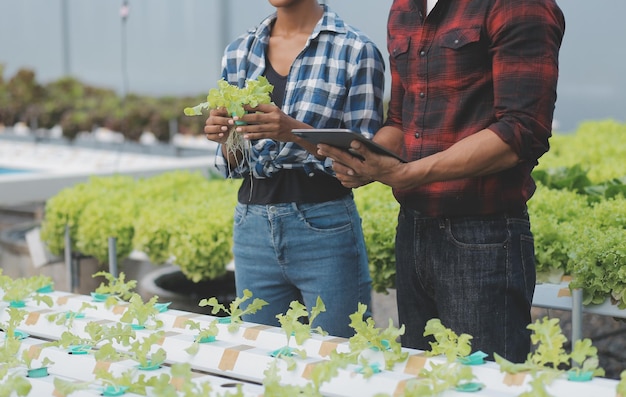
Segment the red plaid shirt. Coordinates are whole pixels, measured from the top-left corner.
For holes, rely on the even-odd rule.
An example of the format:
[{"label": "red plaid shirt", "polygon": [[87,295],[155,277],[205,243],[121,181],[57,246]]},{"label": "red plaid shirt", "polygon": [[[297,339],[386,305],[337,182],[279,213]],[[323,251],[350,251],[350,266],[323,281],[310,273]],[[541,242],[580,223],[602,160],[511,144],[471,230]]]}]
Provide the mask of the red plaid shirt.
[{"label": "red plaid shirt", "polygon": [[427,18],[421,0],[394,0],[388,20],[388,46],[392,79],[391,100],[386,124],[403,129],[406,159],[415,160],[445,150],[457,141],[486,128],[496,132],[523,160],[514,168],[488,176],[428,184],[411,190],[395,190],[394,194],[400,203],[430,216],[484,215],[502,212],[523,210],[536,187],[530,175],[540,156],[548,150],[555,102],[558,73],[558,55],[565,27],[564,16],[554,0],[440,0]]}]

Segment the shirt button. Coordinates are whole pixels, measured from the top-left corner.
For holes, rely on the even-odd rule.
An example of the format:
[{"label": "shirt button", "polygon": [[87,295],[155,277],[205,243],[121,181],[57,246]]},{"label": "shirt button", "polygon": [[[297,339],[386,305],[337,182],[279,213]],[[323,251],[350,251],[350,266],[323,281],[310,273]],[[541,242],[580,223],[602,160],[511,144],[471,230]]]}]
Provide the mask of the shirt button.
[{"label": "shirt button", "polygon": [[453,42],[456,44],[460,43],[459,42],[459,40],[457,39]]},{"label": "shirt button", "polygon": [[419,94],[420,98],[424,98],[425,97],[425,93],[424,92],[420,92]]},{"label": "shirt button", "polygon": [[419,55],[422,57],[424,57],[426,55],[425,51],[420,51]]},{"label": "shirt button", "polygon": [[415,138],[419,138],[420,136],[420,134],[416,132],[415,135],[414,133]]}]

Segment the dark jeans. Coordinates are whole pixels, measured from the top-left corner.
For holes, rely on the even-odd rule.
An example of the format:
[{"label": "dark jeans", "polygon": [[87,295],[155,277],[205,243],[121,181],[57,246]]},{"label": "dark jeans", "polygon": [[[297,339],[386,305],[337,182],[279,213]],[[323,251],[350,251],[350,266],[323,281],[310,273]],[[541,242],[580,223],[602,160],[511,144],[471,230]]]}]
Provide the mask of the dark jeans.
[{"label": "dark jeans", "polygon": [[424,350],[431,350],[428,342],[433,340],[422,335],[428,319],[439,318],[443,325],[459,334],[465,333],[472,335],[472,352],[480,350],[488,354],[491,360],[494,352],[514,362],[524,362],[530,350],[530,332],[527,328],[531,320],[530,313],[535,284],[534,243],[527,214],[448,218],[426,218],[408,208],[401,208],[398,219],[396,242],[397,273],[396,280],[399,322],[407,327],[401,340],[403,346]]}]

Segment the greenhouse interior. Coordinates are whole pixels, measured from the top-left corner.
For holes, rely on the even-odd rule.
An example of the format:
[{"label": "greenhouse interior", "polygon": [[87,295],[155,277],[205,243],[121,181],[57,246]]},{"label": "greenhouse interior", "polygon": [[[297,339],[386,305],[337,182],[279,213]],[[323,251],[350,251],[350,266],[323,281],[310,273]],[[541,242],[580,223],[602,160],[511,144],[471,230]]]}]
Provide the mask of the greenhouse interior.
[{"label": "greenhouse interior", "polygon": [[[90,56],[74,55],[91,74],[88,83],[70,70],[68,53],[60,77],[42,79],[32,67],[0,64],[0,396],[91,397],[95,396],[214,397],[412,397],[419,396],[626,397],[626,120],[621,97],[624,73],[596,73],[616,84],[585,85],[570,69],[573,44],[564,42],[562,77],[548,149],[531,172],[536,188],[528,202],[536,277],[528,327],[531,345],[525,362],[515,362],[471,348],[473,335],[457,333],[437,318],[429,320],[423,334],[432,336],[431,349],[422,350],[401,345],[406,326],[399,321],[396,282],[396,237],[400,206],[390,186],[375,182],[352,189],[367,253],[372,296],[370,306],[361,304],[348,318],[352,336],[336,336],[314,325],[314,319],[334,303],[318,301],[310,307],[295,299],[284,313],[277,313],[278,326],[245,321],[244,317],[264,309],[266,302],[247,290],[237,295],[233,241],[240,180],[223,176],[215,155],[222,146],[204,136],[210,88],[197,83],[202,65],[186,65],[178,59],[163,60],[163,70],[181,68],[161,82],[141,78],[161,73],[143,58],[129,64],[121,51],[122,86],[94,83],[99,66],[89,65]],[[180,9],[211,39],[204,56],[219,57],[223,46],[240,27],[234,18],[243,1],[221,2],[215,13],[222,21],[211,27],[190,2]],[[171,51],[199,52],[194,28],[165,27],[181,35],[153,40],[164,45],[179,40]],[[139,27],[129,24],[128,2],[123,0],[114,50],[147,46],[146,42],[126,42],[125,33],[137,34]],[[201,88],[199,93],[133,93],[133,83],[144,87],[183,85]],[[144,25],[161,28],[147,9],[137,5]],[[383,21],[371,26],[376,41],[387,39]],[[330,0],[320,1],[347,13],[353,5]],[[80,20],[57,26],[61,31],[80,28]],[[64,0],[59,5],[63,18],[72,16]],[[242,21],[253,23],[257,12],[247,12]],[[363,0],[372,7],[389,8],[383,2]],[[205,74],[217,78],[220,70],[213,65]],[[574,27],[580,22],[564,1]],[[604,94],[612,98],[610,106],[599,104]],[[69,49],[54,45],[56,58]],[[76,8],[89,13],[88,5],[75,3]],[[586,113],[587,102],[599,105]],[[102,1],[102,9],[118,8]],[[128,86],[128,66],[134,76]]]}]

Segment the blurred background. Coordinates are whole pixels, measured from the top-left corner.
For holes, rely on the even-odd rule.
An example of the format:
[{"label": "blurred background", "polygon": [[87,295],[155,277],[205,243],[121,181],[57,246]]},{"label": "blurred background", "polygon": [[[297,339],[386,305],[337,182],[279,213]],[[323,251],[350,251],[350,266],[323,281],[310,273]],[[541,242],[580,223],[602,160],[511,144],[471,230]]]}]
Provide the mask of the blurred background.
[{"label": "blurred background", "polygon": [[[219,76],[221,52],[228,42],[254,25],[274,9],[265,0],[0,0],[0,64],[4,64],[4,78],[8,79],[21,68],[34,69],[38,82],[45,83],[66,76],[72,76],[85,83],[100,87],[113,89],[119,94],[191,96],[205,93],[214,86]],[[561,54],[561,71],[555,120],[556,129],[565,132],[574,131],[581,121],[611,118],[621,121],[626,120],[626,76],[623,71],[626,60],[626,26],[623,22],[626,6],[624,0],[605,0],[600,3],[578,0],[560,0],[559,4],[565,13],[567,26]],[[378,45],[386,58],[385,25],[391,0],[325,0],[329,5],[350,23],[365,31]]]}]

